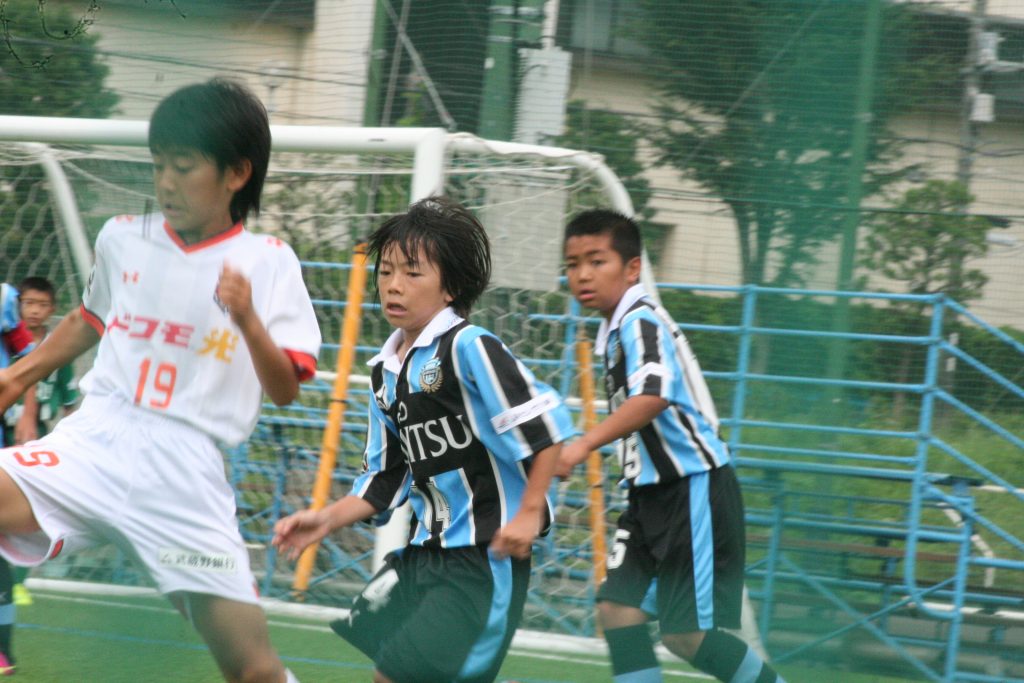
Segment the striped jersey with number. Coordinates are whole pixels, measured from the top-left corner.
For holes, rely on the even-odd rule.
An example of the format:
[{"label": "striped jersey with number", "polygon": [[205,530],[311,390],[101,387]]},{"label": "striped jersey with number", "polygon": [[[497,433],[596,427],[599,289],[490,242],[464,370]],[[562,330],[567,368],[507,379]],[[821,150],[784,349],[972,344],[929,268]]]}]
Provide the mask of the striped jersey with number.
[{"label": "striped jersey with number", "polygon": [[598,346],[603,349],[606,372],[605,379],[610,411],[616,410],[629,397],[641,395],[659,396],[670,404],[648,425],[620,440],[618,447],[624,486],[640,486],[667,482],[701,472],[709,471],[728,464],[730,457],[727,446],[718,436],[719,423],[717,414],[698,362],[682,332],[667,312],[644,296],[642,286],[638,285],[628,290]]},{"label": "striped jersey with number", "polygon": [[209,239],[186,245],[160,214],[121,216],[108,220],[96,241],[94,268],[83,296],[82,315],[102,336],[93,367],[79,384],[84,395],[115,396],[140,407],[188,422],[229,447],[246,440],[256,422],[263,393],[243,336],[217,295],[218,280],[225,263],[250,280],[253,306],[274,343],[289,355],[301,380],[313,375],[321,339],[318,325],[301,274],[300,264],[291,248],[275,237],[250,233],[240,223]]},{"label": "striped jersey with number", "polygon": [[[498,529],[508,523],[519,510],[534,454],[573,435],[573,424],[558,392],[541,382],[490,332],[466,322],[447,308],[428,325],[402,363],[393,352],[400,337],[392,336],[381,355],[371,360],[373,393],[363,473],[354,484],[352,492],[382,511],[395,508],[409,497],[416,519],[410,543],[430,547],[463,547],[488,543]],[[549,500],[545,530],[552,517]]]}]

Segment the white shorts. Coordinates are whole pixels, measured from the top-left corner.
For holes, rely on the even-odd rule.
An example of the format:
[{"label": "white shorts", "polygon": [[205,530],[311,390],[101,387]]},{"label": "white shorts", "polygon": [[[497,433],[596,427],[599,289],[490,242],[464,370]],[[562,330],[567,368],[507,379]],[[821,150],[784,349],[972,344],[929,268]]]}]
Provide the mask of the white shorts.
[{"label": "white shorts", "polygon": [[53,433],[26,445],[0,450],[0,466],[12,477],[28,499],[42,531],[33,534],[0,536],[0,554],[15,564],[33,566],[59,555],[110,541],[143,567],[162,593],[187,591],[211,594],[247,603],[258,602],[246,548],[238,529],[234,494],[226,480],[222,455],[209,436],[187,424],[109,397],[87,397],[80,409],[60,422]]}]

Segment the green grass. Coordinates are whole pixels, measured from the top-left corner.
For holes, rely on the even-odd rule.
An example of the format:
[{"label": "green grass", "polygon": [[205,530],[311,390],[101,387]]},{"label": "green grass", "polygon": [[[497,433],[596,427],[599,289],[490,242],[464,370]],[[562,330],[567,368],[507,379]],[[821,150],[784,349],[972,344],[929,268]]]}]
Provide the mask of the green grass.
[{"label": "green grass", "polygon": [[[35,589],[33,605],[19,608],[15,644],[18,663],[17,683],[127,683],[171,681],[178,683],[202,683],[220,681],[217,669],[196,634],[163,599],[155,597],[117,597],[64,593]],[[371,681],[372,663],[333,634],[322,620],[270,616],[272,638],[288,667],[305,683]],[[608,664],[599,651],[592,655],[529,651],[514,648],[507,658],[498,680],[525,683],[611,683]],[[782,665],[780,671],[790,683],[806,681],[838,683],[900,683],[899,679]],[[665,662],[665,682],[708,680],[680,662]]]}]

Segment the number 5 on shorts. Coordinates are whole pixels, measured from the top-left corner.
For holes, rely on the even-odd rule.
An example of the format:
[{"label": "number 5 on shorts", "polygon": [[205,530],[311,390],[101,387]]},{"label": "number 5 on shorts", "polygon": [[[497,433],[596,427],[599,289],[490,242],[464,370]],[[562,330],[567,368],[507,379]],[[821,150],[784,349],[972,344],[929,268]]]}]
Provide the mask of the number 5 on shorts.
[{"label": "number 5 on shorts", "polygon": [[614,543],[607,560],[607,568],[611,570],[615,569],[622,565],[625,559],[627,548],[626,543],[629,539],[631,535],[630,531],[623,529],[617,529],[615,533]]},{"label": "number 5 on shorts", "polygon": [[151,360],[147,358],[141,362],[139,370],[139,379],[137,385],[134,403],[141,406],[144,396],[149,388],[157,396],[148,400],[148,405],[153,408],[164,409],[168,407],[171,401],[176,381],[177,370],[175,365],[171,363],[160,363],[156,368],[152,378],[152,387],[148,386],[151,364]]}]

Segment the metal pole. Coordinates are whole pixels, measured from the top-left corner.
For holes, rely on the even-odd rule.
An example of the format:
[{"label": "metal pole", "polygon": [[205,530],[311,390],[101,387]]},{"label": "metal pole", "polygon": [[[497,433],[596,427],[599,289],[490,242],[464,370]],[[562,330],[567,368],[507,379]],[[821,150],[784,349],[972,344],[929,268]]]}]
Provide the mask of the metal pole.
[{"label": "metal pole", "polygon": [[[329,495],[337,458],[337,453],[348,395],[348,388],[354,362],[362,315],[362,303],[367,277],[367,259],[364,245],[358,245],[354,251],[350,273],[336,372],[326,426],[323,433],[319,465],[312,493],[310,508],[318,511],[325,506]],[[293,586],[298,598],[306,591],[320,544],[316,543],[307,547],[300,556],[296,569]]]},{"label": "metal pole", "polygon": [[[860,207],[863,191],[863,175],[866,161],[869,127],[873,117],[871,110],[874,93],[875,72],[881,20],[881,0],[868,0],[866,9],[865,26],[851,140],[851,155],[847,187],[847,202],[848,212],[843,227],[839,268],[836,289],[840,291],[851,291],[857,245],[857,232],[861,218]],[[848,349],[848,340],[839,340],[829,346],[828,377],[839,378],[845,375]],[[833,320],[832,330],[838,332],[849,331],[849,300],[844,297],[837,299]]]}]

